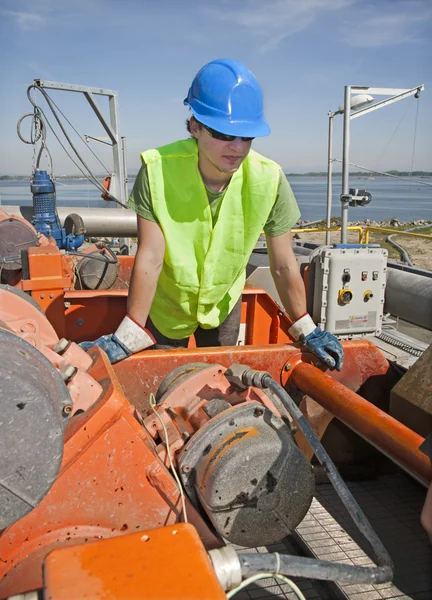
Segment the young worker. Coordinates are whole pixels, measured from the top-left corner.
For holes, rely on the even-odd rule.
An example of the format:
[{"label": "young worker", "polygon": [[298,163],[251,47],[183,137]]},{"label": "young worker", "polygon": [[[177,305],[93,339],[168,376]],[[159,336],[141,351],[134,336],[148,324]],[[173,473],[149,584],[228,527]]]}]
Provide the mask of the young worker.
[{"label": "young worker", "polygon": [[264,117],[262,91],[254,75],[240,61],[220,58],[207,64],[195,76],[184,103],[189,106],[193,116],[187,122],[187,129],[192,137],[141,153],[142,166],[135,182],[129,202],[130,207],[137,212],[138,244],[128,298],[128,312],[115,333],[81,345],[87,349],[96,344],[105,350],[113,363],[156,344],[187,347],[189,337],[194,333],[197,346],[235,345],[239,332],[242,290],[244,286],[246,265],[262,230],[266,235],[271,272],[282,303],[293,321],[289,331],[291,336],[305,345],[332,369],[342,367],[343,351],[339,341],[330,333],[318,329],[306,311],[305,290],[292,247],[291,229],[300,215],[293,193],[279,165],[251,149],[252,139],[270,134],[270,128]]}]

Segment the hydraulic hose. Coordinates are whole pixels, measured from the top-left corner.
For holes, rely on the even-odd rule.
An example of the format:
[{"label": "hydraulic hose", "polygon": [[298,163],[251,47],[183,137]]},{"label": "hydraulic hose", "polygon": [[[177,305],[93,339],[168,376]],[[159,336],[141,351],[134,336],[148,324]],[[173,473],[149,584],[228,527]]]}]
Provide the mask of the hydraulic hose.
[{"label": "hydraulic hose", "polygon": [[[257,572],[281,573],[288,576],[295,576],[352,583],[384,583],[392,580],[393,574],[393,563],[387,551],[378,537],[358,504],[345,484],[332,461],[303,414],[285,389],[273,379],[269,373],[258,371],[246,367],[241,376],[243,384],[271,390],[281,401],[302,432],[326,472],[338,495],[357,527],[370,544],[376,558],[377,566],[371,567],[337,563],[302,557],[296,557],[277,553],[261,554],[239,554],[243,578]],[[230,369],[224,374],[230,381]]]}]

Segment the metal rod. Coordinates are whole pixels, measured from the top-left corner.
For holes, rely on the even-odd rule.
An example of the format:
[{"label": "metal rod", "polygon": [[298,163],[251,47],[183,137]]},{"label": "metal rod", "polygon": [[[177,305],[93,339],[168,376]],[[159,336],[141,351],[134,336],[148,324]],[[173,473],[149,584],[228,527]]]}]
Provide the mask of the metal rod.
[{"label": "metal rod", "polygon": [[[332,173],[333,159],[332,157],[333,153],[332,149],[333,127],[333,118],[335,113],[330,110],[328,114],[329,118],[328,145],[328,161],[327,184],[327,204],[326,227],[331,228],[332,193]],[[329,246],[331,236],[330,231],[326,231],[325,244]]]},{"label": "metal rod", "polygon": [[290,379],[298,388],[317,402],[350,428],[409,473],[424,485],[432,480],[432,468],[428,457],[418,449],[424,439],[404,425],[360,396],[310,364],[301,363],[293,369]]},{"label": "metal rod", "polygon": [[[351,86],[345,86],[344,103],[345,110],[344,111],[343,145],[342,179],[342,196],[347,196],[349,192],[349,156],[350,134],[350,124],[351,90]],[[341,243],[346,244],[347,240],[348,212],[348,201],[342,201],[341,224]]]}]

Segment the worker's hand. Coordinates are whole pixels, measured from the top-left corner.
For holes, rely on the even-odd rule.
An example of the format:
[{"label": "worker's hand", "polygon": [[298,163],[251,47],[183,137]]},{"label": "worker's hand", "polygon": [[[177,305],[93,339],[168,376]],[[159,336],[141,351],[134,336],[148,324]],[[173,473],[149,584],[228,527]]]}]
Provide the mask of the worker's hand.
[{"label": "worker's hand", "polygon": [[78,345],[86,351],[95,346],[97,346],[105,351],[111,364],[113,364],[126,358],[133,353],[125,346],[121,343],[115,334],[101,336],[101,337],[94,341],[82,342]]},{"label": "worker's hand", "polygon": [[305,314],[292,324],[288,331],[293,338],[303,344],[332,370],[336,368],[339,372],[342,368],[344,359],[344,354],[342,346],[337,338],[329,332],[323,331],[316,326],[309,314]]},{"label": "worker's hand", "polygon": [[92,347],[97,346],[106,352],[111,364],[121,361],[135,353],[154,345],[156,342],[151,333],[127,315],[123,320],[114,334],[104,335],[94,341],[88,342],[80,342],[80,347],[87,351]]},{"label": "worker's hand", "polygon": [[333,371],[335,367],[340,372],[342,368],[344,359],[344,354],[342,346],[337,338],[332,334],[330,332],[324,331],[316,327],[310,334],[305,337],[304,345],[319,358]]}]

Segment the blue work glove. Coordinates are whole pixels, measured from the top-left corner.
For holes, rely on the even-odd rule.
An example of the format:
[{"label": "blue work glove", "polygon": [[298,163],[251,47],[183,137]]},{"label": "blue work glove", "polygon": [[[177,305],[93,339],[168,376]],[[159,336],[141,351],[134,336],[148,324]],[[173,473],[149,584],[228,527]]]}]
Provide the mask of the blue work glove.
[{"label": "blue work glove", "polygon": [[94,341],[82,342],[78,345],[86,351],[95,346],[97,346],[102,349],[106,353],[111,364],[121,361],[131,355],[132,353],[127,347],[123,345],[115,334],[101,336],[101,337]]},{"label": "blue work glove", "polygon": [[95,341],[81,342],[80,347],[87,351],[92,347],[97,346],[106,352],[111,364],[121,361],[135,353],[154,345],[156,341],[150,332],[131,317],[127,315],[120,324],[115,333],[102,336]]},{"label": "blue work glove", "polygon": [[332,334],[330,332],[324,331],[316,327],[311,333],[305,336],[304,341],[304,345],[332,370],[335,368],[339,371],[341,371],[344,360],[344,354],[342,346],[338,339]]},{"label": "blue work glove", "polygon": [[292,324],[288,331],[291,336],[297,341],[304,345],[332,370],[336,368],[339,372],[342,368],[344,359],[344,354],[342,346],[336,337],[329,332],[319,329],[315,324],[309,314],[305,314]]}]

